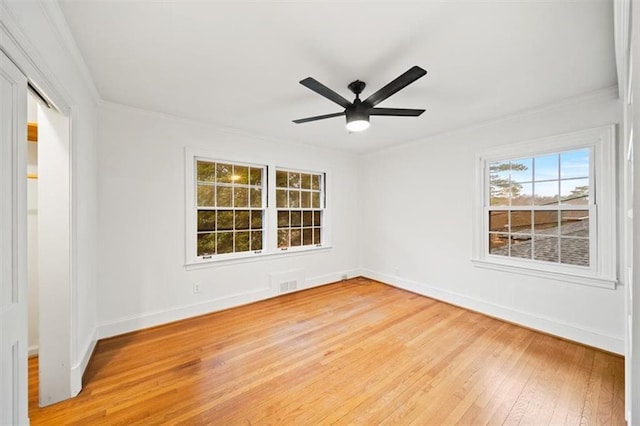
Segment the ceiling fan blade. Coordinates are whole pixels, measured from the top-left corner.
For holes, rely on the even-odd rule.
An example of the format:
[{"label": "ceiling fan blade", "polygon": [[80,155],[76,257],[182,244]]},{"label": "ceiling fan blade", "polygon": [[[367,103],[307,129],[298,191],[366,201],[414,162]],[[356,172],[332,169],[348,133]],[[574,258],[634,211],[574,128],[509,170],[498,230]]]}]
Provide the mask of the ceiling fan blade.
[{"label": "ceiling fan blade", "polygon": [[300,119],[293,120],[293,122],[297,124],[320,120],[335,117],[342,116],[346,115],[345,114],[344,110],[343,112],[328,114],[324,115],[316,116]]},{"label": "ceiling fan blade", "polygon": [[426,71],[418,66],[413,66],[413,67],[367,98],[363,103],[365,103],[372,107],[376,105],[415,81],[426,74]]},{"label": "ceiling fan blade", "polygon": [[336,103],[346,109],[351,106],[351,102],[332,90],[316,80],[311,77],[309,77],[300,81],[300,85],[301,84],[317,93],[326,98]]},{"label": "ceiling fan blade", "polygon": [[422,109],[412,109],[390,108],[372,108],[369,113],[370,115],[387,116],[407,116],[416,117],[422,114],[426,110]]}]

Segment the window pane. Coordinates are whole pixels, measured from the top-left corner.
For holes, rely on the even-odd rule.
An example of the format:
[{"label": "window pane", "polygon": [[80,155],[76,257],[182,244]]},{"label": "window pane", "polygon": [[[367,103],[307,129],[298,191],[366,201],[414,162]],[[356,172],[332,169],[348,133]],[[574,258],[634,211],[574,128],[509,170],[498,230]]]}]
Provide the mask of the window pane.
[{"label": "window pane", "polygon": [[278,211],[278,227],[289,227],[289,211]]},{"label": "window pane", "polygon": [[499,232],[504,231],[508,231],[508,227],[509,211],[489,211],[489,231],[495,231]]},{"label": "window pane", "polygon": [[313,229],[311,228],[304,228],[303,231],[303,245],[312,245],[313,243]]},{"label": "window pane", "polygon": [[570,211],[562,211],[562,220],[560,230],[560,234],[564,236],[589,237],[589,212],[585,210],[572,210]]},{"label": "window pane", "polygon": [[560,171],[562,179],[571,178],[587,178],[589,175],[589,163],[590,149],[582,149],[578,150],[561,153],[560,160],[561,167]]},{"label": "window pane", "polygon": [[249,196],[247,188],[241,187],[234,187],[234,207],[239,208],[244,208],[249,206]]},{"label": "window pane", "polygon": [[197,181],[202,182],[213,182],[215,179],[215,163],[209,162],[197,161]]},{"label": "window pane", "polygon": [[250,212],[247,210],[241,210],[239,211],[235,211],[235,229],[249,229],[250,225]]},{"label": "window pane", "polygon": [[278,232],[278,248],[289,247],[289,229],[279,229]]},{"label": "window pane", "polygon": [[490,205],[509,205],[509,200],[511,192],[511,182],[509,177],[510,173],[510,163],[508,162],[502,162],[490,163],[489,167],[490,199]]},{"label": "window pane", "polygon": [[302,191],[301,194],[301,207],[304,208],[310,208],[311,206],[311,194],[310,192]]},{"label": "window pane", "polygon": [[248,184],[249,182],[249,168],[245,166],[236,166],[238,165],[234,166],[234,170],[232,178],[232,181],[237,184]]},{"label": "window pane", "polygon": [[308,227],[313,225],[313,211],[304,211],[303,214],[303,226]]},{"label": "window pane", "polygon": [[489,253],[497,255],[508,256],[508,249],[509,239],[508,234],[496,233],[489,233]]},{"label": "window pane", "polygon": [[216,178],[217,183],[231,183],[232,174],[233,166],[230,164],[225,164],[217,163],[216,170],[217,173]]},{"label": "window pane", "polygon": [[529,182],[533,181],[533,168],[532,166],[533,162],[531,158],[526,159],[512,160],[510,163],[510,178],[512,182]]},{"label": "window pane", "polygon": [[197,256],[211,255],[215,254],[216,239],[216,235],[213,233],[207,233],[205,234],[198,234],[197,239]]},{"label": "window pane", "polygon": [[512,194],[511,205],[520,206],[528,205],[532,205],[533,201],[533,187],[531,183],[513,183],[511,190]]},{"label": "window pane", "polygon": [[279,208],[287,208],[288,206],[288,194],[286,190],[283,190],[279,189],[277,190],[276,191],[276,207]]},{"label": "window pane", "polygon": [[233,252],[233,232],[221,232],[217,234],[217,253],[220,254],[229,253]]},{"label": "window pane", "polygon": [[559,260],[558,253],[558,238],[549,236],[534,236],[534,260],[550,262],[555,262],[556,264]]},{"label": "window pane", "polygon": [[558,204],[559,181],[552,181],[550,182],[536,182],[534,185],[534,205],[549,205]]},{"label": "window pane", "polygon": [[212,185],[197,185],[197,205],[204,207],[211,207],[215,206],[215,201],[214,197],[215,193],[215,187]]},{"label": "window pane", "polygon": [[257,211],[253,210],[255,211],[251,211],[251,228],[254,229],[261,229],[262,227],[262,211]]},{"label": "window pane", "polygon": [[300,191],[292,190],[290,191],[289,192],[289,207],[292,208],[299,208],[300,206]]},{"label": "window pane", "polygon": [[314,208],[319,208],[321,207],[320,202],[320,193],[318,192],[313,192],[312,195],[312,203],[311,207]]},{"label": "window pane", "polygon": [[198,211],[198,231],[215,231],[216,219],[216,211]]},{"label": "window pane", "polygon": [[314,243],[315,245],[319,245],[322,243],[321,238],[321,228],[317,227],[315,227],[313,233],[314,231],[314,238],[313,236]]},{"label": "window pane", "polygon": [[299,211],[291,211],[290,215],[291,221],[291,227],[300,227],[302,226],[301,221],[301,212]]},{"label": "window pane", "polygon": [[237,232],[235,235],[235,252],[244,252],[250,250],[250,232]]},{"label": "window pane", "polygon": [[534,234],[539,235],[557,235],[559,222],[558,221],[558,211],[534,211]]},{"label": "window pane", "polygon": [[320,175],[312,175],[311,178],[311,188],[317,190],[321,189],[320,188]]},{"label": "window pane", "polygon": [[257,208],[262,207],[262,190],[259,188],[251,188],[250,191],[250,205],[251,207],[255,207]]},{"label": "window pane", "polygon": [[276,173],[276,186],[282,188],[287,188],[288,186],[288,172],[284,171],[277,170]]},{"label": "window pane", "polygon": [[524,233],[529,234],[531,233],[532,213],[531,211],[510,211],[510,229],[511,233]]},{"label": "window pane", "polygon": [[217,186],[216,196],[217,206],[222,207],[232,207],[232,187],[222,186]]},{"label": "window pane", "polygon": [[510,256],[512,257],[530,259],[532,258],[532,245],[531,236],[519,235],[512,235],[510,243]]},{"label": "window pane", "polygon": [[289,177],[288,184],[290,188],[300,188],[301,186],[301,180],[300,173],[293,172],[289,172]]},{"label": "window pane", "polygon": [[301,187],[304,189],[311,189],[311,175],[307,174],[301,174]]},{"label": "window pane", "polygon": [[560,182],[561,186],[561,199],[563,204],[578,205],[587,205],[589,202],[589,179],[573,179],[569,180],[564,180]]},{"label": "window pane", "polygon": [[589,239],[569,238],[561,238],[560,243],[560,263],[582,266],[589,266]]},{"label": "window pane", "polygon": [[252,167],[251,169],[250,167],[250,185],[257,186],[262,186],[262,175],[263,169],[261,168],[256,168]]},{"label": "window pane", "polygon": [[251,233],[251,250],[262,250],[262,231],[254,231],[252,232]]},{"label": "window pane", "polygon": [[549,155],[537,157],[534,158],[534,180],[537,182],[544,180],[555,180],[559,179],[559,154],[553,154]]},{"label": "window pane", "polygon": [[217,217],[217,226],[218,230],[232,230],[233,228],[234,212],[227,210],[219,210]]},{"label": "window pane", "polygon": [[300,229],[291,229],[290,234],[290,242],[291,246],[300,246],[302,242],[302,230]]},{"label": "window pane", "polygon": [[322,222],[321,221],[321,212],[319,211],[315,211],[314,214],[314,226],[321,226]]}]

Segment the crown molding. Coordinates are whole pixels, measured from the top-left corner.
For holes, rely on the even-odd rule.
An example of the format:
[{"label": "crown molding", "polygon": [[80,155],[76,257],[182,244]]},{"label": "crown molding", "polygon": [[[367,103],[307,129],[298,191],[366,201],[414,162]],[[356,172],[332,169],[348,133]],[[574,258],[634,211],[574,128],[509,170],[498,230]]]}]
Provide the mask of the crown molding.
[{"label": "crown molding", "polygon": [[59,1],[52,1],[38,0],[38,3],[42,9],[52,29],[59,37],[60,43],[71,59],[76,69],[81,77],[82,82],[96,104],[101,100],[101,98],[89,69],[78,47],[58,2]]},{"label": "crown molding", "polygon": [[459,128],[430,135],[400,144],[384,147],[378,150],[366,151],[363,155],[371,154],[414,144],[422,143],[448,136],[451,136],[498,125],[503,123],[553,111],[553,110],[569,106],[576,106],[594,102],[612,100],[618,101],[618,86],[614,85],[601,89],[575,96],[568,97],[558,101],[518,111],[508,114],[487,120],[470,124]]}]

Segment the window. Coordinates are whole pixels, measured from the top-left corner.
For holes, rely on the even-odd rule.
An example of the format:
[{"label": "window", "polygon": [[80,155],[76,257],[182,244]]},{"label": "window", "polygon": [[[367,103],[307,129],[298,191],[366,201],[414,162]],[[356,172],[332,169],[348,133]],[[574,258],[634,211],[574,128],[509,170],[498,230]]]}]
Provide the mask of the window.
[{"label": "window", "polygon": [[613,126],[504,147],[479,157],[479,192],[477,228],[475,237],[474,260],[477,265],[556,278],[568,281],[608,287],[615,286],[615,184]]},{"label": "window", "polygon": [[186,148],[185,153],[185,172],[186,208],[185,257],[187,267],[210,264],[223,261],[238,261],[273,255],[301,254],[322,249],[330,248],[326,203],[327,173],[304,169],[279,167],[265,162],[245,162],[232,158],[218,158],[214,153]]},{"label": "window", "polygon": [[265,206],[264,196],[265,166],[259,166],[219,162],[196,158],[196,171],[197,257],[207,259],[215,255],[246,252],[260,252],[263,247],[263,229]]},{"label": "window", "polygon": [[276,174],[276,200],[278,229],[277,244],[279,249],[286,250],[291,247],[306,246],[320,246],[322,242],[322,220],[324,199],[323,182],[323,174],[277,169]]},{"label": "window", "polygon": [[563,264],[571,264],[586,267],[590,266],[589,229],[590,207],[589,194],[591,174],[590,159],[590,148],[568,151],[526,158],[496,161],[488,164],[489,182],[488,230],[489,254]]}]

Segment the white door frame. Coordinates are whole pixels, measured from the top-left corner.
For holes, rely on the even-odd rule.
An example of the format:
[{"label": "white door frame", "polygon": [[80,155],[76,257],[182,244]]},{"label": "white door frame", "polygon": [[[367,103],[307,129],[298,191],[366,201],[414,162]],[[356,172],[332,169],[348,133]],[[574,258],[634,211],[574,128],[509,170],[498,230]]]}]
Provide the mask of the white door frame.
[{"label": "white door frame", "polygon": [[27,401],[28,384],[27,373],[28,336],[27,330],[28,313],[27,279],[26,174],[26,122],[27,79],[15,65],[4,53],[0,53],[0,237],[0,424],[22,425],[29,423]]}]

